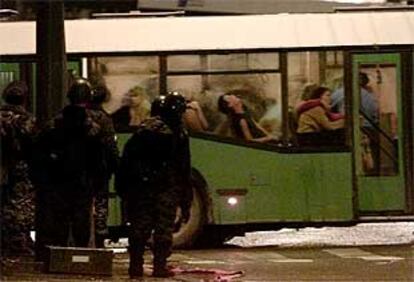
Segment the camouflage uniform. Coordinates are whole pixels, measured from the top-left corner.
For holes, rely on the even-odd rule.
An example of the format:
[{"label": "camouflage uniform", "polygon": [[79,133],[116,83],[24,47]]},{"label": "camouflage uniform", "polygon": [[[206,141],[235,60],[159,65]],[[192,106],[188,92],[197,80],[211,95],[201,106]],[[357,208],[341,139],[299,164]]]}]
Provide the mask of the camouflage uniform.
[{"label": "camouflage uniform", "polygon": [[91,118],[101,127],[101,132],[105,148],[104,156],[105,160],[105,165],[104,167],[105,171],[101,172],[92,179],[92,183],[95,195],[94,204],[95,239],[96,247],[104,247],[103,242],[104,238],[108,235],[107,221],[108,215],[108,204],[109,182],[111,176],[115,171],[118,165],[119,159],[119,151],[117,145],[114,127],[110,116],[101,106],[95,105],[90,107]]},{"label": "camouflage uniform", "polygon": [[30,230],[33,229],[34,217],[34,188],[29,177],[29,160],[32,142],[35,132],[35,120],[33,116],[27,112],[22,106],[12,105],[5,105],[0,108],[0,116],[1,146],[2,151],[1,162],[1,207],[0,214],[2,237],[2,249],[5,255],[11,255],[25,253],[30,254],[32,251],[32,241],[30,237]]},{"label": "camouflage uniform", "polygon": [[127,213],[131,228],[129,236],[130,268],[130,275],[142,273],[143,255],[146,243],[153,231],[154,247],[154,272],[158,264],[164,266],[171,253],[173,229],[177,206],[190,206],[192,199],[192,190],[189,184],[190,174],[190,159],[188,135],[181,127],[174,131],[158,117],[153,117],[144,121],[139,127],[136,133],[130,138],[125,146],[116,180],[116,189],[123,199],[127,201]]},{"label": "camouflage uniform", "polygon": [[37,190],[36,231],[36,255],[38,260],[45,260],[47,256],[46,245],[68,246],[70,231],[73,237],[73,244],[78,247],[87,247],[90,239],[90,232],[92,201],[94,192],[91,183],[92,176],[103,170],[102,157],[103,147],[102,143],[101,128],[91,118],[92,114],[88,109],[75,105],[68,105],[40,133],[36,149],[36,168],[35,175]]}]

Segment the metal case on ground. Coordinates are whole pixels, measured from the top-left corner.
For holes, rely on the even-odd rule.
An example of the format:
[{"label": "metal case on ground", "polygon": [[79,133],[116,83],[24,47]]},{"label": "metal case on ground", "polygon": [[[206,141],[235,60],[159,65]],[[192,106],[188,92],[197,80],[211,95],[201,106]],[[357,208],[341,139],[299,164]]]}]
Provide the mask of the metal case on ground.
[{"label": "metal case on ground", "polygon": [[79,274],[102,275],[112,275],[112,267],[113,251],[111,250],[91,248],[63,247],[48,246],[50,253],[46,268],[49,273],[64,273]]}]

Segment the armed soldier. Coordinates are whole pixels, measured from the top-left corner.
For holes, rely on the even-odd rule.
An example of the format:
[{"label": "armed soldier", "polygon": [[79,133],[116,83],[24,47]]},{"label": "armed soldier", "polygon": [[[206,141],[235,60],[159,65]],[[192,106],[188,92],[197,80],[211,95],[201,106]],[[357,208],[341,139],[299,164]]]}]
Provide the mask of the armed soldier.
[{"label": "armed soldier", "polygon": [[109,182],[110,178],[117,168],[119,161],[119,152],[116,139],[115,132],[112,120],[109,114],[103,109],[102,104],[109,96],[109,91],[104,85],[100,85],[93,88],[91,102],[89,108],[92,119],[101,127],[101,133],[104,145],[103,152],[103,171],[98,171],[98,174],[92,177],[92,184],[94,191],[95,198],[94,199],[95,246],[102,249],[104,246],[104,240],[108,233],[107,223],[108,213],[108,204]]},{"label": "armed soldier", "polygon": [[12,255],[33,254],[33,243],[30,236],[30,231],[33,227],[34,221],[34,189],[29,174],[29,163],[32,147],[32,143],[35,133],[35,120],[33,116],[25,110],[24,104],[28,94],[28,89],[25,83],[21,81],[13,81],[5,89],[3,93],[3,98],[6,104],[0,107],[1,161],[0,190],[1,208],[0,212],[1,230],[1,245],[3,255]]},{"label": "armed soldier", "polygon": [[87,247],[90,239],[90,234],[92,203],[94,192],[91,184],[93,176],[96,176],[98,171],[103,171],[103,144],[100,127],[92,120],[90,110],[86,108],[91,98],[91,86],[87,80],[79,78],[74,81],[68,92],[67,96],[70,103],[53,119],[39,135],[36,151],[36,177],[37,201],[38,207],[36,217],[36,252],[37,260],[43,260],[47,259],[46,245],[67,246],[69,239],[70,229],[73,236],[74,245],[78,247]]},{"label": "armed soldier", "polygon": [[166,96],[162,96],[153,102],[151,109],[151,117],[143,121],[134,134],[128,141],[123,152],[119,173],[116,179],[116,188],[122,199],[126,200],[128,217],[131,227],[129,238],[129,249],[130,259],[129,274],[131,278],[141,277],[143,273],[143,256],[146,243],[153,231],[154,277],[167,277],[172,275],[167,266],[167,258],[171,255],[173,230],[177,207],[181,207],[182,213],[182,221],[187,222],[190,215],[190,209],[193,195],[190,180],[191,167],[188,136],[182,125],[182,115],[186,108],[185,98],[175,92]]}]

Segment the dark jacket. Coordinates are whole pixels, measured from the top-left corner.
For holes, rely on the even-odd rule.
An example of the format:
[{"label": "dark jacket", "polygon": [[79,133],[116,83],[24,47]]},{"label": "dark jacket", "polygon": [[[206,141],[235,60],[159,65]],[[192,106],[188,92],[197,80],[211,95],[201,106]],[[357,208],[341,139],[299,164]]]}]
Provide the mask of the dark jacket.
[{"label": "dark jacket", "polygon": [[144,121],[126,144],[121,159],[120,169],[116,177],[115,187],[120,196],[125,198],[129,195],[140,195],[144,197],[147,195],[168,190],[172,192],[171,195],[177,195],[181,205],[190,205],[192,200],[192,190],[190,180],[191,169],[190,162],[189,141],[188,136],[182,128],[174,131],[158,117],[153,117]]},{"label": "dark jacket", "polygon": [[35,171],[36,181],[42,188],[47,187],[54,187],[54,189],[65,189],[70,188],[86,194],[92,194],[90,186],[90,178],[103,169],[103,146],[101,130],[98,124],[94,122],[91,117],[90,111],[82,107],[74,105],[68,105],[61,112],[42,129],[37,140],[35,157],[36,167]]}]

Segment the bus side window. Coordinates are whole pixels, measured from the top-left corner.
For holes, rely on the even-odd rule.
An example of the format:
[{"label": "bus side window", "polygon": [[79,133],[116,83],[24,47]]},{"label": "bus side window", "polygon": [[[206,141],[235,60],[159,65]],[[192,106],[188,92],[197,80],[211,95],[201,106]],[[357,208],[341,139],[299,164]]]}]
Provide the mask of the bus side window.
[{"label": "bus side window", "polygon": [[336,145],[337,134],[338,130],[343,130],[345,123],[344,115],[341,113],[335,113],[331,111],[331,91],[328,87],[319,86],[313,89],[308,100],[301,102],[296,109],[296,111],[298,118],[298,127],[296,131],[299,145],[322,145]]},{"label": "bus side window", "polygon": [[345,141],[344,134],[345,116],[343,112],[332,112],[333,101],[337,109],[339,107],[336,97],[332,97],[337,94],[336,89],[340,89],[343,85],[342,51],[328,51],[312,52],[306,51],[304,52],[288,52],[288,106],[289,104],[288,127],[289,131],[287,137],[291,144],[301,147],[315,147],[338,146],[344,145]]},{"label": "bus side window", "polygon": [[236,138],[247,141],[251,141],[265,143],[273,141],[277,141],[275,137],[271,135],[269,131],[264,128],[254,117],[254,112],[251,112],[244,101],[244,97],[251,97],[252,95],[249,90],[241,89],[233,89],[219,96],[218,101],[218,108],[221,113],[225,114],[232,132]]}]

